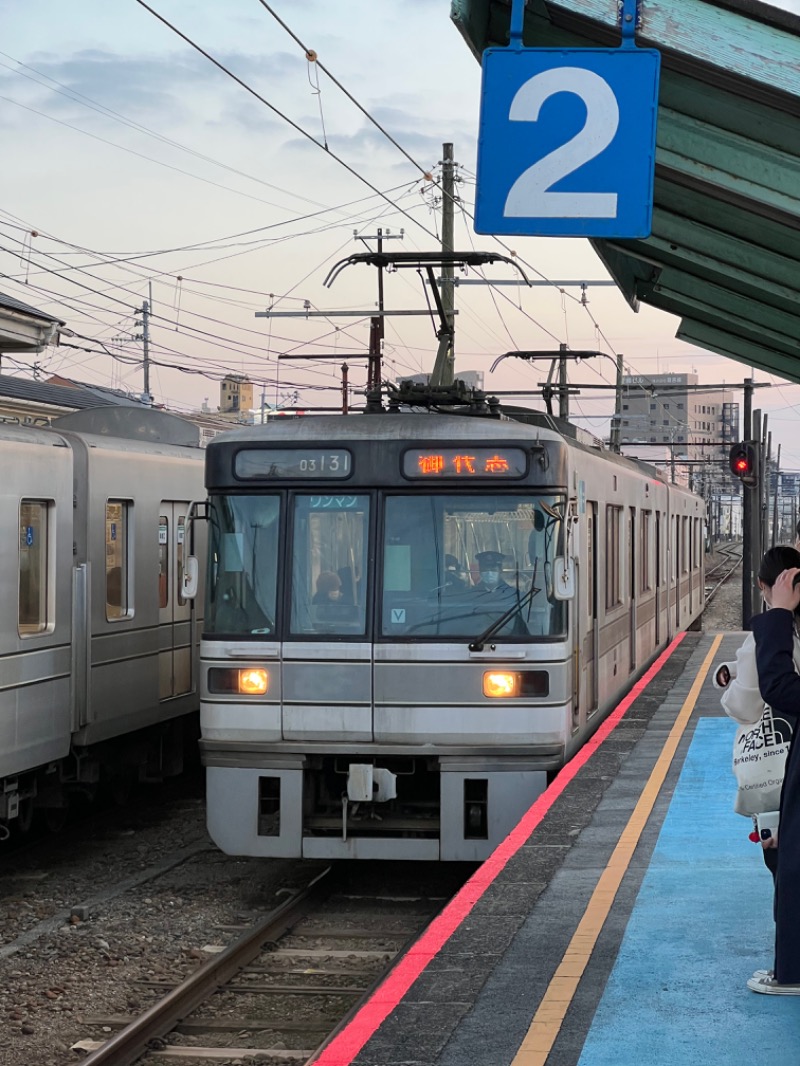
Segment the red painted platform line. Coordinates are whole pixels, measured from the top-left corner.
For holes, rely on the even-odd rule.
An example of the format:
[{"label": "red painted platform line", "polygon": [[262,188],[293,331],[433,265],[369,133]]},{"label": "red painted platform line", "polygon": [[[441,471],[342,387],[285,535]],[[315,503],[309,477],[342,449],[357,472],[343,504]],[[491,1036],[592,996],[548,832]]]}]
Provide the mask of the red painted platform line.
[{"label": "red painted platform line", "polygon": [[528,810],[516,826],[450,902],[362,1007],[349,1024],[312,1062],[317,1066],[348,1066],[455,931],[513,856],[528,839],[558,797],[619,723],[628,709],[661,669],[686,635],[679,633],[593,735]]}]

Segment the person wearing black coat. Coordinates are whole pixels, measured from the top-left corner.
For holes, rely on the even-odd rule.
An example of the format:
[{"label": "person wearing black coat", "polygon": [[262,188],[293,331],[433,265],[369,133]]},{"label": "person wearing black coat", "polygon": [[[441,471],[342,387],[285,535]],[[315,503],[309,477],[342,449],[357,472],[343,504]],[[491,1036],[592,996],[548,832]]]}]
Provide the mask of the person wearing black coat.
[{"label": "person wearing black coat", "polygon": [[800,996],[800,812],[800,743],[797,724],[800,717],[800,675],[796,672],[793,657],[794,626],[799,622],[795,611],[800,603],[800,584],[794,585],[795,576],[800,577],[800,568],[783,570],[776,580],[772,590],[772,609],[753,618],[751,625],[756,644],[756,659],[761,696],[770,707],[791,721],[796,739],[790,746],[781,793],[775,889],[775,909],[776,931],[774,972],[757,971],[748,982],[748,988],[756,992]]}]

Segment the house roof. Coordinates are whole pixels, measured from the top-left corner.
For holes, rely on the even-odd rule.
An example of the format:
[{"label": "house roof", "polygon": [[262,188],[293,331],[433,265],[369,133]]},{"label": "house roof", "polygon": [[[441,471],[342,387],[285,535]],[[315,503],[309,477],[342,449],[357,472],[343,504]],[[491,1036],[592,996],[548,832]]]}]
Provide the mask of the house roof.
[{"label": "house roof", "polygon": [[0,396],[28,402],[53,405],[69,409],[81,409],[107,406],[113,404],[121,406],[136,407],[143,406],[140,402],[129,396],[116,390],[83,385],[79,383],[69,387],[18,377],[0,375]]},{"label": "house roof", "polygon": [[55,322],[65,326],[64,321],[56,317],[45,313],[10,296],[0,293],[0,307],[15,312],[31,317],[49,322]]},{"label": "house roof", "polygon": [[[660,49],[662,60],[659,99],[652,235],[645,240],[593,239],[593,245],[634,311],[644,302],[679,317],[678,338],[793,381],[800,381],[800,99],[800,17],[754,0],[643,0],[637,45]],[[617,0],[529,0],[525,16],[524,45],[560,48],[612,47],[620,43]],[[451,0],[451,17],[478,60],[485,47],[507,45],[511,2],[507,0]]]}]

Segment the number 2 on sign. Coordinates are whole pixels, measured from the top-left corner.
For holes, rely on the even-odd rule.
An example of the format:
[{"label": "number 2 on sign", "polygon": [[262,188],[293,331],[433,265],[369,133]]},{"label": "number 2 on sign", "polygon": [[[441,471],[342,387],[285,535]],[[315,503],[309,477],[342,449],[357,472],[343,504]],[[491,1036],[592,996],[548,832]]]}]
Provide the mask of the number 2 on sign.
[{"label": "number 2 on sign", "polygon": [[588,192],[549,192],[554,184],[600,154],[613,140],[619,125],[619,109],[615,93],[603,78],[589,70],[573,67],[559,67],[539,73],[523,84],[514,96],[509,111],[510,121],[537,122],[542,104],[550,97],[561,92],[569,92],[578,96],[586,106],[586,122],[574,137],[546,155],[524,171],[512,185],[505,202],[504,216],[515,218],[536,217],[559,218],[616,218],[618,193]]}]

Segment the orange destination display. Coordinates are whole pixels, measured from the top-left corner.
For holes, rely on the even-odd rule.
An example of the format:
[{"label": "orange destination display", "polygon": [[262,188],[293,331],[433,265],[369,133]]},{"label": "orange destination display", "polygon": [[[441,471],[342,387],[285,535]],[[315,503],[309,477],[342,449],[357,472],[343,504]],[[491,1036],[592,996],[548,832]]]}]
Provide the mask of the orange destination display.
[{"label": "orange destination display", "polygon": [[499,449],[480,447],[462,447],[425,450],[416,449],[405,452],[403,456],[403,476],[412,479],[446,479],[450,480],[491,479],[521,479],[527,474],[527,454],[523,448],[505,448]]}]

